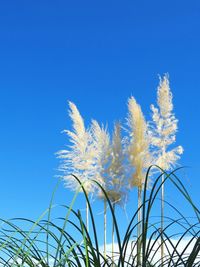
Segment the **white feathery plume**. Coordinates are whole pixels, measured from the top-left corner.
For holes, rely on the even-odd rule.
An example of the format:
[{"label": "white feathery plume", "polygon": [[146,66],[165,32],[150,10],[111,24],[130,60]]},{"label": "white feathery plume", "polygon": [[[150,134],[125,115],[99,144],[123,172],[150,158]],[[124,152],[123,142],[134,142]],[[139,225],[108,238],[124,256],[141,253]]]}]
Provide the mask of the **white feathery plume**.
[{"label": "white feathery plume", "polygon": [[147,134],[147,124],[146,122],[140,106],[133,97],[128,99],[128,108],[129,112],[127,122],[128,120],[129,132],[129,142],[127,147],[127,151],[129,159],[130,164],[133,169],[133,175],[130,181],[130,185],[131,187],[135,186],[142,189],[145,180],[146,170],[150,166],[151,160],[151,155],[149,151],[149,137]]},{"label": "white feathery plume", "polygon": [[71,174],[77,176],[83,184],[84,188],[87,193],[93,193],[95,190],[95,184],[90,180],[94,178],[95,173],[94,160],[94,148],[92,143],[92,139],[90,131],[85,129],[84,121],[75,104],[69,101],[69,115],[72,121],[72,125],[73,127],[72,131],[67,130],[63,131],[67,134],[71,143],[66,150],[62,150],[57,153],[58,158],[62,159],[62,163],[59,168],[63,173],[63,179],[65,182],[65,186],[69,188],[75,192],[80,186],[78,182],[74,178]]},{"label": "white feathery plume", "polygon": [[[110,199],[115,203],[118,203],[123,205],[126,201],[127,195],[128,184],[126,172],[124,165],[125,156],[125,152],[123,148],[123,141],[121,135],[121,125],[118,121],[114,126],[114,130],[112,138],[111,151],[111,161],[109,166],[108,173],[110,178],[110,182],[108,184],[108,195],[110,195]],[[110,191],[109,189],[110,186]]]},{"label": "white feathery plume", "polygon": [[92,138],[93,146],[95,153],[94,157],[95,159],[95,179],[99,180],[100,181],[102,186],[104,187],[105,185],[106,178],[108,174],[108,166],[110,158],[111,151],[110,138],[107,128],[102,125],[102,128],[96,120],[92,120],[91,132]]},{"label": "white feathery plume", "polygon": [[[114,125],[114,130],[112,138],[112,142],[106,128],[99,125],[97,121],[93,120],[92,123],[92,130],[95,150],[96,164],[96,174],[102,182],[102,186],[103,186],[108,196],[111,201],[117,203],[117,202],[122,203],[124,199],[123,196],[125,196],[125,184],[125,173],[123,163],[124,165],[124,153],[122,145],[121,130],[121,126],[119,122]],[[99,196],[100,198],[104,198],[104,194],[100,191]]]},{"label": "white feathery plume", "polygon": [[174,116],[173,111],[172,94],[170,90],[168,77],[166,74],[160,81],[157,92],[157,101],[158,109],[153,105],[151,105],[152,114],[152,118],[153,122],[152,123],[150,133],[152,142],[152,148],[154,152],[155,164],[165,170],[169,170],[174,167],[178,159],[180,159],[180,155],[184,152],[182,146],[176,147],[170,150],[167,150],[168,146],[172,145],[176,140],[177,125],[178,121]]}]

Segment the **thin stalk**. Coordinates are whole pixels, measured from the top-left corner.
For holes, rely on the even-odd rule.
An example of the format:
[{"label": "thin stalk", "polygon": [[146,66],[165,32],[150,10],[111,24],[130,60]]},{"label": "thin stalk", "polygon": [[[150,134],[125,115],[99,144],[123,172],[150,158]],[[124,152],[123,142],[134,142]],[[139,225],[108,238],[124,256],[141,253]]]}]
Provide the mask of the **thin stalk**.
[{"label": "thin stalk", "polygon": [[106,248],[106,244],[107,240],[106,236],[107,224],[107,202],[105,198],[104,200],[104,258],[106,258],[106,253],[107,255]]},{"label": "thin stalk", "polygon": [[[164,263],[164,240],[163,236],[164,222],[164,186],[165,178],[163,173],[162,177],[161,182],[162,180],[161,189],[161,236],[160,234],[161,238],[161,267],[163,267]],[[162,148],[162,155],[164,159],[165,157],[166,149],[165,144]],[[163,135],[163,139],[164,141],[164,137]],[[164,165],[164,162],[163,163]]]},{"label": "thin stalk", "polygon": [[[114,221],[113,219],[112,226],[112,266],[114,266],[114,241],[115,243],[114,236],[114,232],[115,228]],[[115,201],[113,204],[113,213],[115,213]]]},{"label": "thin stalk", "polygon": [[164,173],[162,176],[161,196],[161,236],[160,234],[161,238],[161,266],[163,266],[164,262],[164,240],[163,236],[164,222]]},{"label": "thin stalk", "polygon": [[141,244],[142,246],[141,239],[141,225],[142,211],[141,207],[142,201],[142,191],[140,187],[138,187],[138,213],[137,218],[138,216],[137,232],[137,266],[141,266]]},{"label": "thin stalk", "polygon": [[88,234],[89,232],[89,210],[88,203],[86,200],[86,227]]}]

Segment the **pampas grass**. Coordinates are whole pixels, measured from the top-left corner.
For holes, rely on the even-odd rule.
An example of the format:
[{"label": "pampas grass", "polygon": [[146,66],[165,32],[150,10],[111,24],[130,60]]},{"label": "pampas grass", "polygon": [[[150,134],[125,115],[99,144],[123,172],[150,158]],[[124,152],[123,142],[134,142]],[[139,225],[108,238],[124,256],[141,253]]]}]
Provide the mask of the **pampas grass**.
[{"label": "pampas grass", "polygon": [[137,247],[137,254],[138,266],[142,265],[141,264],[141,244],[140,240],[141,236],[141,219],[142,213],[141,209],[142,201],[142,190],[144,185],[145,175],[145,170],[149,167],[150,163],[151,155],[149,151],[149,142],[147,134],[147,125],[142,112],[141,108],[132,96],[128,101],[128,107],[129,113],[128,117],[129,135],[130,136],[128,145],[127,149],[129,161],[131,166],[133,170],[132,178],[130,180],[130,187],[137,187],[138,191],[138,219],[137,236],[139,240]]},{"label": "pampas grass", "polygon": [[[160,230],[161,244],[161,265],[164,266],[164,189],[165,171],[171,170],[178,160],[183,152],[182,146],[172,147],[176,139],[177,125],[177,120],[174,115],[173,111],[172,94],[169,85],[168,75],[165,75],[160,81],[157,92],[157,102],[158,108],[151,104],[152,117],[152,121],[147,123],[144,117],[141,107],[132,96],[128,100],[128,116],[127,121],[128,127],[126,134],[122,133],[123,126],[119,123],[114,124],[114,129],[111,138],[107,129],[104,125],[100,125],[96,120],[92,120],[90,127],[85,127],[83,119],[79,111],[74,103],[69,102],[69,115],[72,121],[72,130],[64,130],[70,142],[68,149],[59,151],[57,154],[61,160],[60,169],[63,173],[62,178],[65,182],[65,186],[76,192],[80,182],[87,196],[91,194],[97,198],[104,201],[104,259],[106,256],[106,246],[107,208],[109,202],[112,206],[111,212],[113,215],[112,238],[112,251],[114,247],[114,233],[116,230],[116,237],[119,239],[117,232],[115,216],[115,205],[118,204],[124,206],[128,198],[129,191],[135,186],[138,190],[137,233],[137,265],[141,266],[144,259],[143,255],[145,248],[144,246],[142,250],[142,204],[143,190],[149,188],[152,177],[155,175],[155,168],[158,167],[162,170],[161,181],[161,226]],[[89,231],[88,224],[90,207],[88,199],[86,197],[86,230]],[[151,169],[151,173],[147,171],[151,164],[155,164]],[[84,232],[84,226],[81,221],[81,228]],[[112,265],[114,261],[114,254],[112,253]],[[97,183],[91,183],[94,179]]]},{"label": "pampas grass", "polygon": [[[177,125],[178,121],[173,113],[172,94],[169,85],[169,80],[167,75],[165,75],[162,80],[160,77],[160,83],[158,87],[157,94],[157,102],[158,108],[151,104],[152,116],[152,121],[150,133],[151,137],[151,145],[154,155],[154,164],[159,165],[163,170],[168,170],[172,169],[180,158],[180,156],[183,152],[182,146],[179,146],[171,148],[171,146],[175,143],[176,137],[176,133],[178,128]],[[161,232],[163,231],[164,225],[164,185],[163,180],[164,182],[164,176],[162,176],[161,204]],[[161,250],[161,259],[164,255],[164,250],[163,237],[161,234],[161,243],[162,241]]]}]

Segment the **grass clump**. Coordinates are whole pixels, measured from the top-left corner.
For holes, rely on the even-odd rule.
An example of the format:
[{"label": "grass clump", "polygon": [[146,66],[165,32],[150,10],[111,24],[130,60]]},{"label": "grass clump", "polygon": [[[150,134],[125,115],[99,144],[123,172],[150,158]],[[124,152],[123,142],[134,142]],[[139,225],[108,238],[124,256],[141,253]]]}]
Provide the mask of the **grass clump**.
[{"label": "grass clump", "polygon": [[[162,172],[155,180],[151,189],[147,191],[147,184],[150,167],[146,175],[146,180],[142,197],[142,204],[134,213],[128,225],[124,237],[120,233],[120,221],[113,209],[113,206],[104,189],[101,185],[94,181],[101,189],[107,201],[111,213],[116,235],[116,242],[115,246],[114,257],[109,253],[105,256],[99,242],[99,233],[96,225],[94,212],[84,187],[76,177],[74,177],[80,185],[80,189],[84,192],[88,206],[91,223],[90,232],[87,228],[80,211],[74,209],[74,205],[78,192],[75,193],[73,200],[70,206],[62,205],[65,215],[52,220],[51,215],[53,207],[53,196],[48,209],[39,217],[38,221],[22,218],[17,218],[9,220],[5,220],[1,219],[0,250],[0,266],[26,266],[31,267],[35,266],[48,267],[52,266],[56,267],[73,266],[81,267],[115,266],[121,267],[130,266],[138,266],[137,253],[137,246],[139,241],[141,248],[141,259],[140,266],[146,267],[155,266],[200,266],[200,239],[199,235],[200,229],[200,211],[195,205],[183,184],[174,171],[170,173],[164,173],[165,178],[162,182]],[[160,228],[160,216],[153,216],[153,211],[160,191],[163,183],[170,182],[183,197],[194,212],[194,217],[189,217],[185,216],[171,203],[165,201],[165,205],[170,209],[171,217],[166,215],[163,232]],[[133,239],[136,235],[138,223],[142,226],[141,236]],[[163,258],[160,257],[160,250],[163,242],[165,254]],[[137,221],[138,212],[142,212],[142,218],[140,222]],[[25,224],[28,229],[23,229]],[[23,223],[23,227],[19,225]]]}]

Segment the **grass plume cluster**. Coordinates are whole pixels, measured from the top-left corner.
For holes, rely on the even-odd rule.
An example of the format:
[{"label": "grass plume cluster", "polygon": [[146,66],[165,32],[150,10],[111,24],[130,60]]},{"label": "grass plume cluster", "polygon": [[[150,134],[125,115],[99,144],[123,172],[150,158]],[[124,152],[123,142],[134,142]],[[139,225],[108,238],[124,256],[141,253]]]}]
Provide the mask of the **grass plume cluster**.
[{"label": "grass plume cluster", "polygon": [[[157,92],[157,107],[151,104],[152,119],[147,122],[141,108],[133,96],[128,99],[128,114],[125,127],[120,122],[116,122],[111,136],[106,126],[99,124],[96,120],[92,120],[90,127],[85,126],[84,120],[75,104],[69,101],[69,115],[72,121],[72,130],[64,130],[69,140],[68,147],[58,152],[57,156],[62,160],[59,169],[62,173],[61,177],[67,188],[75,192],[74,198],[70,206],[62,206],[66,215],[52,220],[53,196],[49,207],[36,222],[29,219],[19,218],[8,221],[1,219],[0,257],[0,266],[37,266],[47,267],[82,266],[91,267],[110,266],[125,267],[131,266],[135,267],[166,266],[200,266],[199,254],[200,246],[199,230],[200,212],[193,202],[181,181],[177,176],[176,171],[172,171],[183,152],[182,146],[173,147],[176,139],[177,121],[173,112],[172,94],[169,85],[168,75],[165,75],[160,81]],[[120,222],[115,210],[115,204],[123,206],[127,203],[128,195],[134,186],[138,191],[138,209],[134,212],[123,237],[120,231]],[[164,199],[164,184],[169,181],[184,198],[194,212],[194,218],[187,218],[175,207]],[[94,212],[89,199],[90,194],[104,201],[104,248],[99,245],[99,232],[96,225]],[[80,192],[84,194],[86,205],[86,221],[79,210],[75,210],[74,205],[77,196]],[[112,236],[112,251],[107,250],[107,212],[111,212]],[[159,197],[161,191],[161,214],[156,217],[152,216],[154,208]],[[172,210],[172,216],[165,216],[164,205]],[[30,228],[26,230],[19,223],[30,224]],[[92,223],[89,232],[89,221]],[[172,229],[178,229],[177,233]],[[152,179],[151,188],[149,185]]]},{"label": "grass plume cluster", "polygon": [[[175,143],[178,122],[173,112],[172,94],[170,89],[168,76],[166,74],[160,81],[157,91],[157,107],[151,104],[151,120],[147,121],[146,120],[141,107],[137,102],[133,96],[128,99],[128,114],[126,119],[127,123],[124,127],[122,123],[115,123],[112,135],[111,137],[106,126],[99,124],[96,120],[92,120],[91,125],[85,126],[84,120],[75,104],[69,101],[69,113],[72,123],[72,130],[64,130],[70,143],[67,148],[58,152],[57,155],[61,160],[60,169],[62,172],[61,176],[65,183],[66,187],[76,191],[78,184],[72,179],[71,174],[75,175],[85,184],[85,188],[88,194],[98,195],[99,188],[91,182],[95,178],[104,188],[109,195],[116,201],[116,191],[122,203],[123,197],[133,187],[143,188],[144,184],[145,172],[150,165],[157,165],[166,170],[173,169],[184,150],[182,146],[170,147]],[[126,128],[125,132],[121,131]]]},{"label": "grass plume cluster", "polygon": [[[66,150],[58,151],[58,157],[62,159],[61,170],[63,172],[61,176],[65,182],[66,186],[73,190],[77,188],[77,181],[73,181],[71,177],[71,173],[77,176],[85,186],[86,192],[104,200],[104,242],[106,245],[106,213],[107,201],[98,186],[94,185],[91,180],[95,179],[103,187],[112,203],[114,211],[116,204],[125,205],[130,191],[135,187],[138,189],[138,209],[141,205],[142,201],[142,191],[144,187],[145,173],[150,165],[157,165],[166,171],[172,169],[177,162],[183,152],[182,146],[172,147],[176,139],[177,125],[178,120],[175,117],[173,111],[172,94],[170,89],[168,76],[165,75],[160,81],[157,91],[157,107],[151,104],[152,119],[147,122],[140,106],[132,95],[128,100],[128,113],[125,133],[122,135],[123,126],[119,123],[115,124],[113,134],[111,138],[106,127],[102,126],[95,120],[92,121],[91,126],[87,129],[85,128],[84,121],[77,108],[73,103],[69,102],[69,113],[73,127],[72,131],[66,130],[71,145]],[[164,183],[162,183],[161,198],[161,232],[162,234],[164,226]],[[141,208],[138,213],[137,237],[141,236]],[[138,265],[141,265],[141,247],[139,241],[137,246],[138,256]],[[88,206],[86,202],[86,220],[88,223]],[[161,249],[162,259],[164,254],[164,247],[162,244]],[[150,183],[150,175],[148,175],[148,186]],[[114,241],[114,226],[113,228],[113,243]],[[164,236],[161,234],[161,243]],[[164,182],[164,174],[161,181]],[[106,248],[104,248],[104,254],[106,254]]]}]

